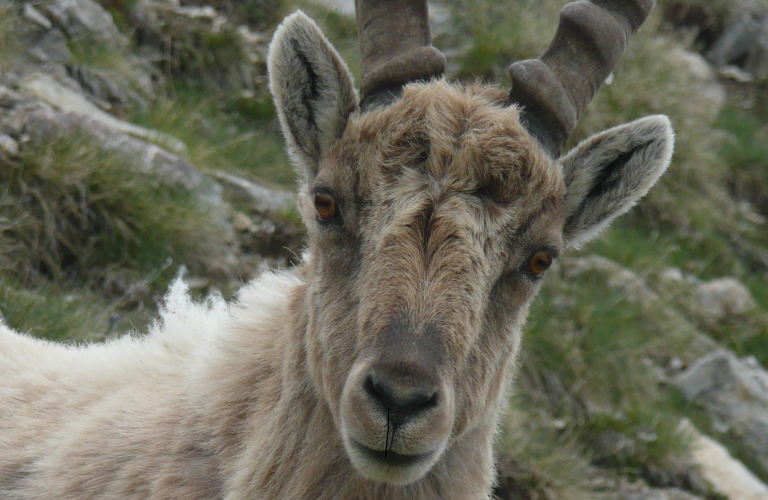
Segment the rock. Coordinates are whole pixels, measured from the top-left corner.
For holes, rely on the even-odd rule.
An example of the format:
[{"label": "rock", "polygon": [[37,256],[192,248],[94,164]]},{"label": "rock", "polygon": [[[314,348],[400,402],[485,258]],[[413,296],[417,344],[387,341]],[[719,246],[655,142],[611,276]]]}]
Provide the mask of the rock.
[{"label": "rock", "polygon": [[73,56],[67,44],[67,37],[58,29],[51,29],[44,34],[35,44],[30,50],[30,52],[38,53],[42,53],[43,57],[35,56],[41,62],[53,62],[61,64],[69,64]]},{"label": "rock", "polygon": [[280,259],[287,263],[297,264],[300,260],[300,255],[305,242],[305,233],[303,227],[298,225],[291,221],[278,217],[262,216],[255,214],[250,217],[242,212],[235,212],[232,217],[234,229],[237,231],[241,249],[244,254],[249,255],[255,254],[264,257],[270,257]]},{"label": "rock", "polygon": [[588,496],[578,497],[581,498],[588,498],[591,500],[702,500],[701,498],[689,492],[676,488],[653,488],[641,481],[631,481],[624,477],[616,476],[611,477],[606,472],[604,477],[593,478],[590,482],[591,490]]},{"label": "rock", "polygon": [[742,315],[754,309],[756,304],[749,290],[738,281],[732,278],[723,278],[700,283],[695,290],[695,304],[692,312],[708,327],[713,327],[724,320],[732,316]]},{"label": "rock", "polygon": [[88,141],[104,151],[115,154],[125,162],[126,167],[139,172],[151,173],[155,182],[183,188],[193,194],[199,206],[213,213],[220,221],[221,227],[231,232],[231,228],[227,218],[228,208],[222,197],[222,188],[218,183],[198,170],[184,159],[156,145],[126,134],[87,115],[58,111],[39,100],[18,105],[10,110],[0,109],[0,132],[17,138],[17,142],[24,142],[25,135],[31,147],[38,147],[63,138],[67,140],[76,138]]},{"label": "rock", "polygon": [[706,46],[711,46],[716,40],[722,31],[720,18],[711,6],[703,2],[692,3],[680,1],[674,1],[664,6],[662,13],[664,20],[672,25],[675,29],[693,33],[695,36],[695,41],[701,43]]},{"label": "rock", "polygon": [[758,80],[765,80],[768,76],[768,23],[764,22],[762,26],[762,30],[754,45],[749,52],[747,60],[745,64],[745,70],[754,76]]},{"label": "rock", "polygon": [[17,142],[7,134],[0,134],[0,151],[12,156],[17,155],[19,150],[19,146]]},{"label": "rock", "polygon": [[41,5],[55,26],[62,30],[69,38],[85,44],[92,42],[103,44],[109,47],[126,46],[128,42],[119,32],[110,14],[97,3],[90,0],[52,0]]},{"label": "rock", "polygon": [[158,175],[165,183],[181,186],[190,191],[194,191],[205,201],[212,206],[222,205],[221,188],[209,178],[184,159],[165,150],[157,145],[138,140],[128,136],[116,134],[108,134],[102,144],[105,149],[117,152],[125,157],[134,159],[138,170]]},{"label": "rock", "polygon": [[0,84],[0,108],[13,108],[23,102],[24,98],[19,94]]},{"label": "rock", "polygon": [[198,7],[196,6],[178,6],[173,9],[176,14],[193,19],[206,19],[213,20],[219,16],[213,7],[209,6]]},{"label": "rock", "polygon": [[296,195],[292,192],[273,190],[260,185],[242,177],[220,171],[216,171],[212,173],[213,177],[222,182],[224,189],[228,191],[230,199],[234,199],[238,201],[247,203],[250,207],[262,215],[266,213],[287,213],[296,209],[297,200]]},{"label": "rock", "polygon": [[768,473],[768,372],[763,368],[741,360],[730,351],[719,350],[705,356],[691,364],[689,368],[671,379],[671,384],[678,388],[685,399],[704,408],[713,419],[722,423],[744,453],[750,456],[751,461],[760,467],[763,474]]},{"label": "rock", "polygon": [[[431,31],[433,38],[435,38],[449,32],[453,27],[451,23],[451,13],[450,6],[442,3],[430,2],[429,7],[429,15]],[[326,8],[352,18],[355,18],[355,4],[354,0],[313,0],[313,3],[326,7]]]},{"label": "rock", "polygon": [[255,231],[255,227],[252,220],[245,214],[236,210],[231,217],[233,227],[236,231],[245,233]]},{"label": "rock", "polygon": [[621,497],[621,500],[700,500],[700,498],[682,490],[674,488],[667,489],[649,489],[648,491],[631,494]]},{"label": "rock", "polygon": [[268,36],[252,33],[246,26],[237,26],[227,17],[210,6],[201,7],[181,6],[148,0],[137,0],[132,15],[132,22],[140,33],[144,50],[156,52],[155,60],[166,71],[170,70],[176,75],[191,78],[196,83],[227,90],[259,90],[266,94],[266,57]]},{"label": "rock", "polygon": [[707,52],[706,57],[714,66],[719,67],[732,63],[746,54],[754,46],[761,33],[761,24],[751,14],[744,14],[740,19],[728,26],[723,34]]},{"label": "rock", "polygon": [[699,283],[699,280],[692,276],[684,273],[680,268],[675,267],[671,267],[666,269],[659,274],[659,281],[667,285],[675,285],[680,286],[695,285]]},{"label": "rock", "polygon": [[741,462],[733,457],[723,445],[699,432],[689,421],[685,420],[681,423],[680,430],[691,435],[693,448],[692,457],[698,465],[703,476],[717,492],[733,500],[768,500],[768,487],[763,483]]},{"label": "rock", "polygon": [[709,337],[699,332],[691,322],[670,305],[670,301],[660,296],[650,288],[645,280],[630,270],[607,258],[595,255],[586,257],[576,258],[565,257],[561,259],[566,277],[573,277],[590,273],[595,273],[605,280],[615,298],[622,298],[640,305],[644,311],[656,318],[660,328],[669,329],[682,338],[686,338],[687,348],[683,361],[692,361],[719,348],[718,344]]},{"label": "rock", "polygon": [[20,85],[21,89],[49,104],[59,110],[85,116],[99,122],[109,129],[143,139],[159,143],[176,152],[182,152],[186,150],[186,145],[178,139],[166,134],[144,128],[119,119],[101,110],[82,95],[62,85],[47,74],[36,73],[27,77]]},{"label": "rock", "polygon": [[714,120],[718,115],[725,103],[727,97],[725,88],[718,80],[716,72],[703,56],[696,53],[678,48],[675,48],[669,55],[675,65],[684,65],[699,83],[698,94],[704,97],[709,101],[711,108],[711,115]]},{"label": "rock", "polygon": [[244,43],[251,46],[263,46],[269,43],[269,37],[264,33],[252,32],[247,26],[243,25],[237,28],[237,32],[243,42]]},{"label": "rock", "polygon": [[668,364],[666,368],[669,373],[676,374],[683,370],[685,366],[684,362],[678,357],[674,357],[670,359]]},{"label": "rock", "polygon": [[42,14],[29,3],[25,3],[23,10],[23,16],[30,21],[47,30],[50,30],[53,26],[49,19]]},{"label": "rock", "polygon": [[325,6],[327,8],[348,16],[353,17],[355,16],[355,4],[354,0],[315,0],[314,3]]},{"label": "rock", "polygon": [[647,285],[641,278],[631,271],[606,258],[595,255],[584,258],[570,259],[566,266],[566,272],[570,275],[574,276],[589,272],[598,272],[606,277],[609,287],[621,289],[628,300],[647,306],[659,300],[658,295],[652,290]]},{"label": "rock", "polygon": [[[731,411],[739,408],[741,402],[768,407],[768,371],[761,367],[741,360],[732,352],[725,350],[718,350],[698,360],[673,380],[673,384],[680,389],[686,399],[708,405],[716,400],[724,402],[721,407],[723,420],[732,420],[733,415]],[[749,415],[742,414],[737,416],[741,419]],[[768,441],[768,433],[762,438]]]},{"label": "rock", "polygon": [[666,494],[667,500],[701,500],[700,497],[694,495],[688,492],[675,488],[660,490]]},{"label": "rock", "polygon": [[248,213],[236,210],[231,215],[233,227],[237,231],[243,253],[283,259],[286,263],[299,263],[299,256],[305,243],[305,230],[303,225],[287,215],[295,213],[297,200],[294,193],[267,188],[242,177],[216,170],[212,175],[221,182],[225,199],[234,206],[247,211]]},{"label": "rock", "polygon": [[102,101],[105,105],[104,109],[109,109],[114,105],[126,105],[130,100],[140,104],[144,101],[136,95],[130,96],[125,92],[106,75],[101,71],[78,65],[69,65],[67,68],[70,76],[77,81],[80,85],[90,96]]},{"label": "rock", "polygon": [[678,48],[674,48],[672,53],[679,64],[685,65],[690,73],[699,80],[708,82],[716,80],[716,74],[714,70],[704,57],[697,53]]},{"label": "rock", "polygon": [[755,79],[753,75],[737,66],[733,65],[727,65],[720,68],[718,74],[723,78],[735,81],[735,82],[744,84],[747,83],[752,83]]}]

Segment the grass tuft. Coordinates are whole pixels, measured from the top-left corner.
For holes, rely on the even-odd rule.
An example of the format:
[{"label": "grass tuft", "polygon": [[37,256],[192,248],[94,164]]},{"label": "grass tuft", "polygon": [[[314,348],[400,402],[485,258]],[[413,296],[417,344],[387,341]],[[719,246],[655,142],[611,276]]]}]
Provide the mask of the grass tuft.
[{"label": "grass tuft", "polygon": [[108,304],[92,292],[85,290],[79,290],[63,293],[59,285],[42,284],[34,287],[23,287],[11,277],[0,273],[0,319],[12,329],[50,340],[76,340],[100,338],[110,329],[110,318],[113,313]]},{"label": "grass tuft", "polygon": [[210,270],[216,255],[226,250],[224,233],[214,215],[197,206],[193,192],[160,183],[153,175],[137,172],[119,155],[104,151],[84,137],[61,137],[47,144],[29,144],[17,160],[5,160],[0,171],[0,220],[3,224],[0,242],[2,246],[0,270],[11,273],[24,283],[43,277],[59,281],[86,277],[86,281],[99,281],[104,273],[115,267],[142,272],[161,267],[168,258],[197,270]]},{"label": "grass tuft", "polygon": [[[293,186],[295,175],[284,149],[283,140],[275,122],[271,118],[274,114],[271,100],[239,94],[212,94],[202,88],[177,85],[175,95],[167,99],[150,109],[137,112],[132,121],[143,126],[171,134],[188,144],[188,160],[203,171],[221,170],[235,174],[244,175],[285,186]],[[253,115],[264,114],[263,118]]]},{"label": "grass tuft", "polygon": [[527,328],[525,350],[519,384],[520,397],[531,407],[545,408],[548,414],[561,421],[572,435],[591,455],[594,463],[649,480],[661,475],[658,471],[683,470],[689,443],[676,430],[680,420],[675,404],[658,384],[648,361],[685,340],[681,332],[676,340],[659,320],[652,306],[641,304],[624,295],[612,293],[604,275],[590,272],[567,279],[553,275],[532,310],[532,318]]}]

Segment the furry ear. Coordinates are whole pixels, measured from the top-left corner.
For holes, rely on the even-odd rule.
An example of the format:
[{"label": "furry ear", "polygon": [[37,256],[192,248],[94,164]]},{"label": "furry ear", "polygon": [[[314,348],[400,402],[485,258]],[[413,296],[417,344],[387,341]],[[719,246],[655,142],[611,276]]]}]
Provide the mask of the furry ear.
[{"label": "furry ear", "polygon": [[591,239],[617,217],[625,213],[641,198],[647,193],[665,171],[670,163],[674,142],[674,136],[669,119],[661,114],[641,119],[597,134],[583,141],[561,160],[566,187],[563,209],[565,217],[564,238],[567,246],[575,247]]},{"label": "furry ear", "polygon": [[269,49],[268,68],[270,87],[291,158],[310,181],[316,174],[321,157],[328,148],[344,131],[349,116],[359,105],[351,74],[345,64],[314,22],[299,10],[285,19],[276,31]]}]

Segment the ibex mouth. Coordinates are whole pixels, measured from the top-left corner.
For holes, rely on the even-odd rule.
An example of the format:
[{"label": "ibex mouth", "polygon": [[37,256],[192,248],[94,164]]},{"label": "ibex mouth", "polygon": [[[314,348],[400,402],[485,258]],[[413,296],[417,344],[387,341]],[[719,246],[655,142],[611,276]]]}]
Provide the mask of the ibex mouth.
[{"label": "ibex mouth", "polygon": [[389,466],[396,467],[407,467],[415,465],[420,462],[428,460],[435,454],[433,452],[411,455],[406,455],[395,452],[391,450],[375,450],[353,440],[353,446],[368,458]]},{"label": "ibex mouth", "polygon": [[440,457],[444,449],[444,445],[425,453],[408,455],[387,450],[385,455],[385,450],[379,450],[368,447],[351,438],[346,438],[345,443],[347,452],[355,468],[364,476],[373,480],[403,486],[419,480],[424,477]]}]

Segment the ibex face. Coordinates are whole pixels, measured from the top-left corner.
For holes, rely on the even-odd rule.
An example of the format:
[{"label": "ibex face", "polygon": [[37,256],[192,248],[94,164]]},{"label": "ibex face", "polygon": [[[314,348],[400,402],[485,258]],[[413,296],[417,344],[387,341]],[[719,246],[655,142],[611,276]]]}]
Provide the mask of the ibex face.
[{"label": "ibex face", "polygon": [[[505,94],[479,87],[460,89],[440,82],[407,87],[401,100],[384,109],[352,117],[341,139],[328,150],[312,183],[307,187],[303,209],[311,226],[312,256],[316,270],[314,308],[317,356],[325,366],[326,390],[339,397],[341,430],[349,454],[361,471],[375,478],[406,483],[425,473],[453,438],[478,425],[505,389],[504,373],[517,348],[520,327],[544,266],[561,251],[563,219],[560,202],[564,189],[560,168],[545,158],[520,126],[516,109],[504,106]],[[329,221],[317,221],[314,193],[334,198],[338,213]]]},{"label": "ibex face", "polygon": [[[362,475],[375,480],[404,485],[421,479],[471,433],[491,438],[518,350],[521,326],[544,273],[563,248],[584,242],[643,197],[667,167],[673,150],[671,130],[666,117],[652,117],[610,130],[585,141],[564,158],[556,159],[572,124],[550,125],[553,119],[569,110],[551,109],[527,92],[525,109],[542,109],[538,114],[523,115],[507,91],[478,85],[463,87],[437,79],[403,86],[408,80],[438,76],[442,55],[425,45],[426,3],[389,0],[358,2],[358,21],[364,58],[363,101],[360,107],[349,71],[312,21],[299,12],[288,18],[276,33],[269,59],[271,85],[289,149],[305,180],[300,191],[300,209],[310,233],[307,351],[314,383],[329,405],[350,461]],[[405,57],[386,57],[365,32],[387,33],[378,23],[399,20],[418,33],[397,38]],[[390,14],[380,12],[383,4],[398,4]],[[523,64],[543,65],[549,71],[544,58]],[[617,0],[635,5],[644,0]],[[489,461],[490,449],[479,455]]]}]

